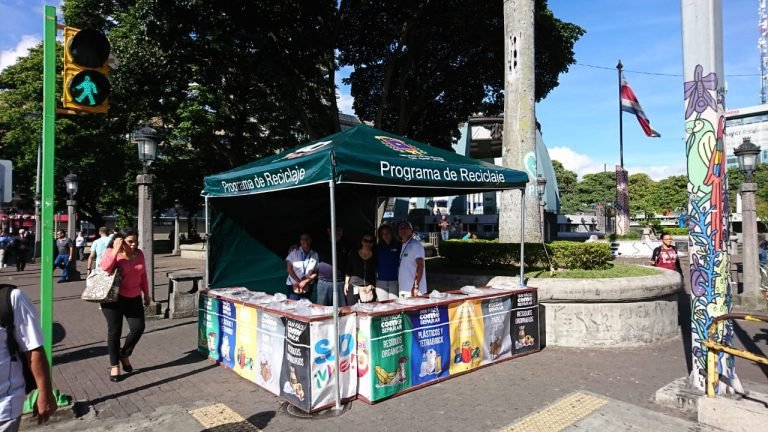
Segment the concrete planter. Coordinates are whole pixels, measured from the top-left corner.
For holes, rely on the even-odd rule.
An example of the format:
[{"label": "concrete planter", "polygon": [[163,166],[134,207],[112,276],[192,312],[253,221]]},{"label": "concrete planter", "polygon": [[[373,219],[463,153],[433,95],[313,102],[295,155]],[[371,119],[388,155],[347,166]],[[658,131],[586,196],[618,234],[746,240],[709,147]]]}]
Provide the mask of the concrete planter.
[{"label": "concrete planter", "polygon": [[[659,269],[659,275],[626,278],[590,279],[539,279],[529,281],[529,285],[539,287],[539,299],[545,318],[546,344],[554,346],[589,348],[600,347],[632,347],[661,342],[675,337],[679,334],[677,297],[682,288],[682,278],[674,271]],[[496,277],[490,280],[489,284],[516,283],[516,278]]]},{"label": "concrete planter", "polygon": [[190,244],[180,245],[181,254],[180,257],[186,259],[192,259],[205,260],[205,243],[196,243]]}]

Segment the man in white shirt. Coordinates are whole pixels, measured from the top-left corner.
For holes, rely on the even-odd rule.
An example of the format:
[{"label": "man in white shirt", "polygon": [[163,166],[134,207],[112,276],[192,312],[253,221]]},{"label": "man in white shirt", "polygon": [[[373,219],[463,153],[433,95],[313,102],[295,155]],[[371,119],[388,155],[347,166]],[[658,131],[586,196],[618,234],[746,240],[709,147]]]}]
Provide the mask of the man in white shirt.
[{"label": "man in white shirt", "polygon": [[[25,394],[25,383],[21,362],[25,362],[33,375],[38,391],[38,396],[34,411],[39,423],[45,422],[57,409],[56,401],[52,391],[50,369],[43,346],[42,332],[36,310],[27,296],[19,289],[12,285],[0,284],[0,302],[6,302],[9,297],[13,315],[13,327],[10,332],[6,326],[0,326],[0,376],[8,377],[7,381],[0,383],[0,432],[15,432],[19,429]],[[19,362],[11,353],[8,338],[12,333],[18,350],[16,356],[20,357]]]},{"label": "man in white shirt", "polygon": [[425,251],[423,246],[419,240],[415,238],[413,228],[410,222],[405,221],[398,224],[398,234],[402,243],[398,276],[399,294],[400,297],[409,297],[427,293],[427,289],[425,267]]}]

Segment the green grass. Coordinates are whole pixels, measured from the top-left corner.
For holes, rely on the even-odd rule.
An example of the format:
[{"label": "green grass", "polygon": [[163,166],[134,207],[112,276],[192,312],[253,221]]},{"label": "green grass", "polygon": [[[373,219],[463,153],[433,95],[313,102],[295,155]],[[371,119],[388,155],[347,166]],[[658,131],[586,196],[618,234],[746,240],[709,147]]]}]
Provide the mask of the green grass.
[{"label": "green grass", "polygon": [[[572,278],[587,279],[633,277],[648,276],[658,274],[658,271],[651,267],[622,263],[613,262],[611,268],[603,270],[557,270],[553,276],[549,273],[548,269],[542,268],[526,268],[526,276],[530,278]],[[458,268],[452,265],[445,259],[440,257],[432,258],[426,260],[426,267],[428,272],[449,273],[467,275],[481,275],[514,276],[519,275],[518,267],[507,266],[496,268]]]}]

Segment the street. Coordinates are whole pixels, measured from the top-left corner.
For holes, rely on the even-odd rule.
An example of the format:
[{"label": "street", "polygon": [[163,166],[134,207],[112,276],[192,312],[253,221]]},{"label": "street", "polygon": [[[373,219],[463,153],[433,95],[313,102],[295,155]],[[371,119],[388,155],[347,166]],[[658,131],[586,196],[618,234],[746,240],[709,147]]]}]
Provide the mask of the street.
[{"label": "street", "polygon": [[[221,403],[260,429],[271,431],[306,430],[366,430],[375,425],[375,430],[497,430],[574,392],[587,392],[614,400],[636,410],[648,409],[685,420],[684,414],[659,407],[651,399],[657,389],[686,374],[686,359],[681,337],[647,348],[612,350],[593,350],[546,347],[541,352],[499,364],[370,406],[360,401],[352,402],[350,410],[335,418],[305,420],[296,418],[282,410],[278,399],[226,369],[202,358],[196,351],[196,318],[147,321],[147,329],[131,360],[139,371],[116,383],[109,382],[105,323],[97,305],[79,300],[85,282],[54,284],[54,385],[75,400],[80,419],[55,422],[47,429],[64,430],[206,430],[188,411]],[[173,270],[202,269],[204,262],[160,255],[156,259],[156,298],[164,300],[167,287],[166,273]],[[17,273],[9,267],[0,272],[0,281],[19,285],[36,303],[39,296],[39,266],[31,265],[25,272]],[[745,346],[759,354],[768,352],[768,325],[737,326],[737,346]],[[751,363],[736,359],[736,371],[748,390],[750,383],[766,384],[768,369],[763,370]],[[255,430],[251,429],[215,429],[220,430]]]}]

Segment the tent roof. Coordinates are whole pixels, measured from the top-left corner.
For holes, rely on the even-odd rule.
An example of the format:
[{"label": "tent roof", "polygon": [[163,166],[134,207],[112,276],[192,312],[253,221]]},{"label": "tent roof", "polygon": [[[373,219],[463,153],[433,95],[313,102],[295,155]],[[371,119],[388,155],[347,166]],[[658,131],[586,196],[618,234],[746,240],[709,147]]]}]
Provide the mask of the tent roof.
[{"label": "tent roof", "polygon": [[529,180],[526,173],[463,156],[364,125],[360,125],[310,143],[204,179],[204,195],[212,197],[229,197],[255,194],[325,183],[334,178],[340,187],[358,187],[377,190],[379,196],[421,196],[462,194],[471,191],[492,191],[524,187]]}]

